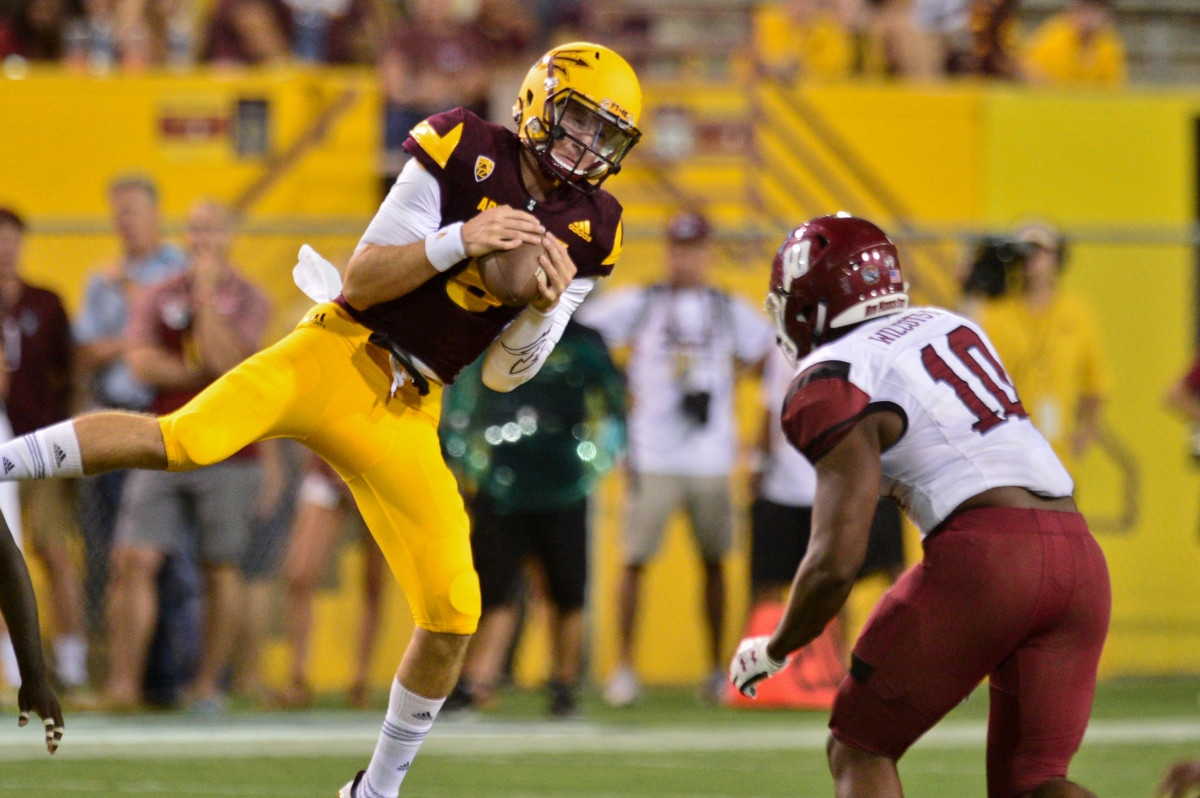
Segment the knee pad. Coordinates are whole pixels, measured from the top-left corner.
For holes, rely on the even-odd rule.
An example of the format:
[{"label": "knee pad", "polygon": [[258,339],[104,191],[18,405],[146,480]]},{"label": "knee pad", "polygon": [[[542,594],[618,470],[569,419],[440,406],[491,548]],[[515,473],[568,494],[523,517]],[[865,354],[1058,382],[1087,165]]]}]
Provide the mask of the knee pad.
[{"label": "knee pad", "polygon": [[478,577],[474,570],[470,569],[459,573],[445,583],[445,587],[428,586],[422,592],[421,600],[412,600],[415,624],[428,631],[443,633],[472,634],[477,629],[482,603]]}]

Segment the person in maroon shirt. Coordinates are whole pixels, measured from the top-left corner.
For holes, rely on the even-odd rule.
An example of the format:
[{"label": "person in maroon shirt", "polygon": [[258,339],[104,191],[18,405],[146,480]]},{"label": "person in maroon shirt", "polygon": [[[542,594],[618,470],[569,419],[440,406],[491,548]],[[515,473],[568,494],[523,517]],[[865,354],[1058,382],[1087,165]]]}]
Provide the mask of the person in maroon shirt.
[{"label": "person in maroon shirt", "polygon": [[227,65],[261,64],[293,57],[305,61],[330,64],[367,64],[374,60],[376,49],[376,30],[380,27],[372,3],[367,0],[337,0],[330,2],[314,0],[218,0],[206,33],[202,56],[203,61]]},{"label": "person in maroon shirt", "polygon": [[64,32],[70,19],[80,14],[82,4],[76,0],[26,0],[15,4],[16,10],[8,24],[10,32],[0,37],[9,39],[8,45],[15,54],[31,61],[52,62],[61,60],[65,52]]},{"label": "person in maroon shirt", "polygon": [[3,324],[4,346],[10,378],[7,406],[14,433],[19,435],[69,417],[71,395],[72,341],[69,320],[61,299],[54,291],[26,283],[20,275],[18,263],[25,228],[23,220],[11,210],[0,208],[0,280],[0,298],[3,304]]},{"label": "person in maroon shirt", "polygon": [[1191,454],[1200,460],[1200,355],[1197,355],[1187,372],[1170,388],[1164,400],[1167,407],[1192,425],[1189,443]]},{"label": "person in maroon shirt", "polygon": [[[258,491],[259,469],[250,446],[227,461],[188,473],[136,472],[129,477],[118,516],[109,603],[110,671],[104,699],[112,706],[136,705],[157,609],[157,576],[167,556],[187,552],[195,542],[206,585],[204,636],[198,675],[188,690],[189,701],[216,709],[223,700],[219,680],[229,662],[240,605],[241,583],[238,567],[248,539]],[[234,271],[228,259],[231,242],[229,221],[224,208],[210,202],[199,202],[190,213],[187,233],[188,269],[152,287],[133,307],[127,334],[127,360],[133,376],[157,389],[154,412],[168,413],[180,407],[260,345],[270,317],[269,302],[261,291]],[[195,524],[186,523],[191,507]]]},{"label": "person in maroon shirt", "polygon": [[402,147],[410,130],[424,119],[452,106],[463,106],[482,117],[488,118],[488,94],[493,78],[493,54],[498,51],[474,22],[459,20],[448,3],[437,0],[419,0],[412,5],[410,18],[389,32],[379,59],[379,77],[385,105],[385,169],[388,187],[409,157]]},{"label": "person in maroon shirt", "polygon": [[[72,352],[73,348],[69,320],[60,297],[53,291],[26,283],[19,274],[19,261],[25,223],[14,211],[0,208],[0,327],[9,381],[6,405],[14,435],[21,435],[70,417]],[[87,640],[85,635],[81,574],[70,552],[69,536],[77,532],[73,516],[75,481],[25,483],[20,489],[27,540],[46,569],[50,587],[50,606],[54,621],[53,649],[56,678],[69,691],[87,685]]]}]

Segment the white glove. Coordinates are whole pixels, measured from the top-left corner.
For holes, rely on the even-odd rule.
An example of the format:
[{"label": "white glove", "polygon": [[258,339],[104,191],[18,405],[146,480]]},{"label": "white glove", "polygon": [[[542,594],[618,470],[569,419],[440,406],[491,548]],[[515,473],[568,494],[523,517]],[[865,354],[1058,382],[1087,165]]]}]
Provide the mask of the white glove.
[{"label": "white glove", "polygon": [[773,675],[785,667],[788,660],[781,662],[775,660],[767,654],[768,635],[744,638],[740,644],[730,666],[730,681],[742,694],[754,699],[756,695],[756,683]]},{"label": "white glove", "polygon": [[303,244],[298,254],[298,262],[293,271],[293,279],[298,288],[313,301],[319,303],[329,302],[335,299],[342,290],[342,279],[337,269],[307,244]]}]

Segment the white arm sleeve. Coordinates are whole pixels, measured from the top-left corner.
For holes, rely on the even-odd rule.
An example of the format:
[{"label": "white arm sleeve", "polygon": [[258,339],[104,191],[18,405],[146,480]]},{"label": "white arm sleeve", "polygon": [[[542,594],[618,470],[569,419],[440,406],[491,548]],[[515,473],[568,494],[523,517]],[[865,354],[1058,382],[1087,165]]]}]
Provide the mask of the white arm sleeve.
[{"label": "white arm sleeve", "polygon": [[487,387],[500,392],[508,392],[535,376],[560,338],[571,316],[594,287],[594,280],[578,277],[567,286],[554,309],[547,315],[530,306],[514,320],[488,348],[483,365],[482,381]]},{"label": "white arm sleeve", "polygon": [[357,248],[361,249],[365,245],[397,246],[422,240],[442,226],[440,187],[435,177],[423,168],[416,158],[410,158],[364,233]]}]

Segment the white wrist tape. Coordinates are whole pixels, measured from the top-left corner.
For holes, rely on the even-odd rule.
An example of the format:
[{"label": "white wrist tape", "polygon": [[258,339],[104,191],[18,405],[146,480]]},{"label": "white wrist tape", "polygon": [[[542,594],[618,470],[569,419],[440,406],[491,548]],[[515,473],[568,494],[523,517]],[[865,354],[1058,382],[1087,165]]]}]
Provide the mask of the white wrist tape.
[{"label": "white wrist tape", "polygon": [[425,238],[425,252],[432,266],[440,272],[444,272],[467,257],[462,238],[463,222],[456,222],[440,229],[430,234]]}]

